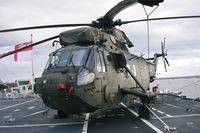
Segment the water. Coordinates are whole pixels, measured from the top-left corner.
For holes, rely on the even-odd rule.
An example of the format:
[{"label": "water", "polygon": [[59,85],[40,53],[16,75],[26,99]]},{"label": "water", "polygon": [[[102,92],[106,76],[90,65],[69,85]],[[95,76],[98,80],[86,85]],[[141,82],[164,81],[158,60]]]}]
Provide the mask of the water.
[{"label": "water", "polygon": [[189,98],[195,98],[193,99],[200,98],[200,76],[189,76],[187,77],[181,77],[165,78],[159,78],[154,81],[151,85],[151,88],[157,85],[158,85],[159,91],[162,92],[182,92],[182,95],[184,95]]}]

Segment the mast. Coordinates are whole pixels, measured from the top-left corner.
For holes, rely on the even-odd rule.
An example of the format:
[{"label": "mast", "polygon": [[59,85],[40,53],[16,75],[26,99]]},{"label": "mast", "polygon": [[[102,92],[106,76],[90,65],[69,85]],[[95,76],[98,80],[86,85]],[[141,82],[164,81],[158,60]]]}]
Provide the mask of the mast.
[{"label": "mast", "polygon": [[[32,89],[33,91],[34,82],[35,84],[34,79],[34,68],[33,55],[33,49],[31,52],[31,62],[32,68],[31,66],[32,72],[32,78],[31,79]],[[31,34],[31,43],[33,43],[32,37],[34,36]]]}]

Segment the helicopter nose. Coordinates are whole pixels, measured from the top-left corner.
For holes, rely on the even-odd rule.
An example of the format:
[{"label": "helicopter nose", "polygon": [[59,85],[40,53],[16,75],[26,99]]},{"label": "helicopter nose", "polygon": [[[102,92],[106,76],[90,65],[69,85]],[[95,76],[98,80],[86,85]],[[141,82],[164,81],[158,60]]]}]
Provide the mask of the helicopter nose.
[{"label": "helicopter nose", "polygon": [[55,95],[70,95],[74,93],[75,91],[75,73],[66,74],[62,74],[62,75],[58,73],[52,73],[50,74],[41,76],[43,77],[37,78],[35,80],[35,85],[34,87],[35,93],[43,93],[51,95],[51,94]]}]

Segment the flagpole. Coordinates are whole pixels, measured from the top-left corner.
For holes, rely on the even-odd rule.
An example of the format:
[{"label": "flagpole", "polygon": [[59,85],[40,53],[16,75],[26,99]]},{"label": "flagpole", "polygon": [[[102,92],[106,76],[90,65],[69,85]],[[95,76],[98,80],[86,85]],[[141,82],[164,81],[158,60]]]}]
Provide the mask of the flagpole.
[{"label": "flagpole", "polygon": [[[32,68],[32,90],[34,86],[34,69],[33,56],[33,50],[32,49],[31,54]],[[31,43],[33,43],[32,37],[34,36],[31,34]]]}]

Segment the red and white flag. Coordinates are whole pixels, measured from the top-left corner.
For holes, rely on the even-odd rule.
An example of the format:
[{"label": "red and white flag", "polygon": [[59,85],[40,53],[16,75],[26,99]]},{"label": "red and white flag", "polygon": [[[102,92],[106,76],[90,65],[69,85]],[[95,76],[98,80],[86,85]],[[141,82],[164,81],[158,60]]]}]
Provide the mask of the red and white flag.
[{"label": "red and white flag", "polygon": [[[30,45],[32,44],[32,41],[28,42],[27,42],[20,44],[15,45],[13,49],[13,46],[5,47],[4,47],[0,49],[1,54],[0,52],[0,57],[4,55],[17,50]],[[28,51],[33,50],[33,47],[29,47],[25,49],[18,52],[14,53],[14,61],[18,61],[18,53],[20,52],[24,52]]]},{"label": "red and white flag", "polygon": [[[22,44],[19,44],[15,45],[15,50],[17,50],[30,45],[32,44],[32,41],[28,42],[26,42]],[[18,61],[18,53],[20,52],[24,52],[28,51],[33,50],[33,47],[29,47],[25,49],[15,53],[14,56],[14,61]]]}]

